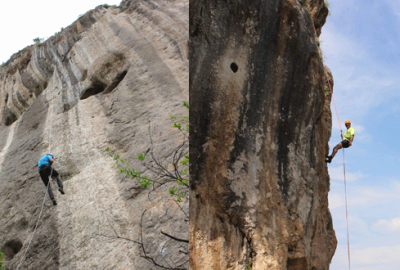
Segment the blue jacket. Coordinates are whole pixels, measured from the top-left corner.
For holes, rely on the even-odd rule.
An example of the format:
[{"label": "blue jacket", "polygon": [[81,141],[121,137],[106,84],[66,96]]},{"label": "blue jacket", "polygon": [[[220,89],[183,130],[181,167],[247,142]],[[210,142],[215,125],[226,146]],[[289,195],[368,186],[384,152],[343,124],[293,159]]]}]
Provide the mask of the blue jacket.
[{"label": "blue jacket", "polygon": [[50,160],[52,157],[50,155],[46,154],[46,155],[40,158],[38,165],[39,168],[43,166],[50,167],[51,165]]}]

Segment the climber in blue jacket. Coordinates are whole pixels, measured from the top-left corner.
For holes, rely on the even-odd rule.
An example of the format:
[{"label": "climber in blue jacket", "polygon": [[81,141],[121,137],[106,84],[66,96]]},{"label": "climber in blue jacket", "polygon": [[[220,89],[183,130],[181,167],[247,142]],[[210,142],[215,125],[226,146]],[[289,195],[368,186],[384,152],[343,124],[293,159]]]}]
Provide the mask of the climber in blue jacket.
[{"label": "climber in blue jacket", "polygon": [[59,188],[59,190],[61,194],[65,194],[59,173],[55,170],[52,166],[54,162],[54,155],[50,153],[47,154],[40,158],[38,165],[39,174],[40,174],[42,180],[46,187],[48,186],[48,193],[53,203],[53,205],[57,205],[56,201],[49,182],[49,176],[53,177],[55,178]]}]

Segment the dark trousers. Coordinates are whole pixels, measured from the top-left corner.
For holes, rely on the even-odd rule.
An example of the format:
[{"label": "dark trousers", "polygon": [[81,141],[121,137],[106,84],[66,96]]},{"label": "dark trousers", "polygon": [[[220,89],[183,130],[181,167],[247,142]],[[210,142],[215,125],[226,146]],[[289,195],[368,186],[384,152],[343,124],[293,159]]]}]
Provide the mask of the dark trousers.
[{"label": "dark trousers", "polygon": [[57,183],[59,187],[63,187],[59,174],[55,169],[48,166],[44,167],[39,168],[39,173],[43,182],[45,186],[48,186],[48,193],[51,199],[54,199],[54,195],[52,191],[51,186],[49,182],[49,179],[50,173],[52,178],[56,178]]}]

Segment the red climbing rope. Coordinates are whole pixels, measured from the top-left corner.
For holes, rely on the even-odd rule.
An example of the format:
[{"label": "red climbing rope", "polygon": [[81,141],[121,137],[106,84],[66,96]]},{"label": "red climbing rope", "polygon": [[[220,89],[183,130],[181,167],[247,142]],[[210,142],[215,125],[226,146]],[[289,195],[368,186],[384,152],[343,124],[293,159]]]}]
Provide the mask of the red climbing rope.
[{"label": "red climbing rope", "polygon": [[[345,197],[346,220],[347,232],[347,242],[348,254],[348,258],[349,270],[350,270],[350,250],[349,231],[348,218],[347,199],[347,194],[346,181],[345,162],[345,156],[344,147],[343,149],[343,163],[344,177]],[[332,89],[330,83],[328,73],[325,65],[324,64],[323,57],[321,57],[321,58],[324,68],[328,84],[330,92],[333,102],[337,117],[338,120],[341,133],[342,135],[342,130],[338,113],[333,95]],[[313,24],[316,37],[317,35],[317,34],[314,23]]]},{"label": "red climbing rope", "polygon": [[343,151],[343,162],[344,178],[345,196],[346,215],[347,235],[347,240],[348,252],[348,256],[349,270],[350,270],[350,251],[349,234],[348,216],[347,203],[347,196],[346,183],[346,179],[345,162],[345,157],[344,148]]}]

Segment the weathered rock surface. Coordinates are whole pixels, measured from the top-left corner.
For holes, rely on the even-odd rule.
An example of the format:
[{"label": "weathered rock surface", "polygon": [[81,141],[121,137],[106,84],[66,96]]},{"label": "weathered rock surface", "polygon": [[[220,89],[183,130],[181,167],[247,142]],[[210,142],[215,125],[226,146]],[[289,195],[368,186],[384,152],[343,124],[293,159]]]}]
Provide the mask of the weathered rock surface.
[{"label": "weathered rock surface", "polygon": [[[182,142],[181,134],[173,126],[170,115],[184,115],[188,112],[182,105],[182,100],[188,100],[188,2],[181,0],[172,1],[153,0],[149,1],[123,1],[119,7],[99,7],[87,13],[71,25],[39,46],[33,45],[16,54],[1,68],[0,83],[0,246],[5,254],[5,269],[16,269],[28,244],[39,215],[46,189],[37,172],[37,160],[49,151],[56,155],[55,167],[61,174],[66,194],[62,196],[51,182],[58,204],[55,208],[47,197],[39,225],[20,269],[156,269],[151,263],[140,257],[139,246],[131,241],[116,239],[116,235],[138,241],[141,230],[141,218],[144,211],[142,227],[145,246],[150,255],[159,254],[170,264],[183,264],[187,269],[188,256],[179,252],[179,245],[169,244],[169,238],[160,234],[160,230],[183,239],[188,239],[188,222],[184,222],[185,217],[168,193],[168,186],[150,194],[148,190],[143,190],[136,181],[117,172],[115,163],[103,150],[109,146],[128,160],[134,161],[137,153],[144,153],[150,144],[148,130],[150,119],[156,152],[162,162],[169,160],[175,147]],[[149,175],[145,168],[135,163],[136,168]],[[188,211],[188,202],[181,205]]]},{"label": "weathered rock surface", "polygon": [[328,269],[337,244],[328,205],[329,177],[325,161],[331,129],[330,97],[324,91],[325,74],[318,48],[313,22],[319,35],[328,13],[323,0],[309,1],[280,0],[276,1],[251,0],[247,1],[194,1],[190,3],[190,117],[191,122],[190,139],[191,176],[190,197],[190,269],[244,269],[250,266],[254,269]]}]

